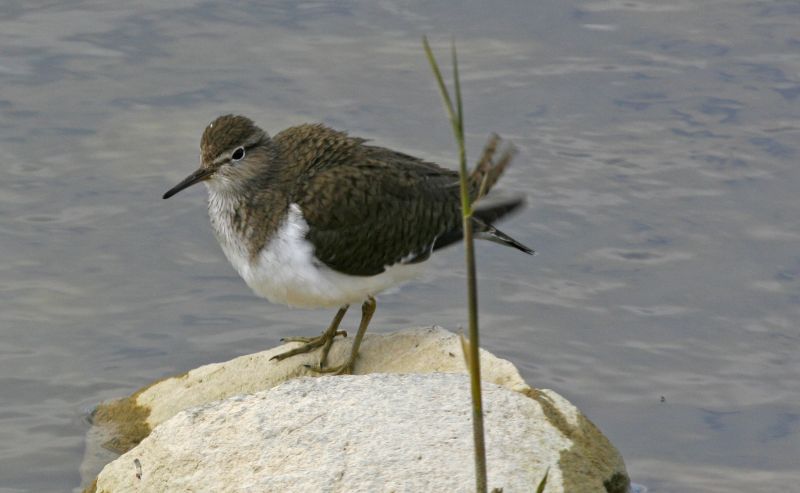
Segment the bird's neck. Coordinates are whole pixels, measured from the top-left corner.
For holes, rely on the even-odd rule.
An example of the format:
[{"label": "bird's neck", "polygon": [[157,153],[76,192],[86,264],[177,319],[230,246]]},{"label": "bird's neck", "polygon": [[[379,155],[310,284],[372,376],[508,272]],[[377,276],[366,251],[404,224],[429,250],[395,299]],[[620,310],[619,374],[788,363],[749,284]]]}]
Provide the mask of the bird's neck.
[{"label": "bird's neck", "polygon": [[208,213],[216,237],[228,257],[234,255],[255,260],[268,241],[285,219],[290,202],[281,191],[267,188],[261,190],[244,188],[236,190],[209,188]]}]

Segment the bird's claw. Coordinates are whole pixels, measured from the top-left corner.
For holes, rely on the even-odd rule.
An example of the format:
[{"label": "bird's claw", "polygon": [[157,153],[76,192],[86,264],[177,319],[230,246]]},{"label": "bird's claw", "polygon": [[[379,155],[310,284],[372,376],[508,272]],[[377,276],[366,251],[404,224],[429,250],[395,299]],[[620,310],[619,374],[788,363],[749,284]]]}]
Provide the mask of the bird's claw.
[{"label": "bird's claw", "polygon": [[341,365],[330,367],[322,368],[324,367],[318,366],[304,365],[306,368],[315,373],[321,374],[340,375],[345,375],[353,373],[353,366],[354,366],[352,361],[348,361],[348,362]]},{"label": "bird's claw", "polygon": [[344,330],[337,330],[333,335],[329,335],[325,332],[319,336],[313,337],[292,337],[282,338],[281,341],[285,343],[294,342],[299,342],[304,344],[298,347],[271,357],[270,360],[280,361],[289,357],[310,352],[322,346],[323,348],[320,365],[320,367],[324,366],[328,352],[333,343],[335,337],[340,335],[346,337],[348,333]]}]

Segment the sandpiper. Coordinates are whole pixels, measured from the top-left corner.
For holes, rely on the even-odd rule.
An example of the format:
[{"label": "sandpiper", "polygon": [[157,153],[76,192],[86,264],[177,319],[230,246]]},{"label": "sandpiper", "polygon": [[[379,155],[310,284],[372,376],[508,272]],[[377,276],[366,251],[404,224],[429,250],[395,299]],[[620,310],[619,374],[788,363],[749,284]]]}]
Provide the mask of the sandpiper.
[{"label": "sandpiper", "polygon": [[[316,123],[287,128],[272,138],[245,116],[222,115],[207,126],[201,138],[201,166],[163,196],[164,200],[195,183],[204,182],[209,192],[208,211],[213,230],[228,260],[255,293],[275,303],[307,308],[340,307],[331,324],[320,336],[284,339],[305,344],[274,357],[279,360],[322,347],[318,372],[351,373],[362,338],[376,307],[375,294],[419,275],[432,252],[462,239],[458,174],[435,164],[385,148],[369,145],[364,140]],[[532,254],[532,250],[493,227],[490,223],[522,205],[519,197],[476,208],[473,217],[475,235]],[[327,356],[340,324],[350,304],[362,303],[362,318],[347,361],[340,366],[326,367]],[[496,163],[492,160],[496,145],[490,145],[470,179],[473,196],[481,195],[494,185],[511,157],[508,153]]]}]

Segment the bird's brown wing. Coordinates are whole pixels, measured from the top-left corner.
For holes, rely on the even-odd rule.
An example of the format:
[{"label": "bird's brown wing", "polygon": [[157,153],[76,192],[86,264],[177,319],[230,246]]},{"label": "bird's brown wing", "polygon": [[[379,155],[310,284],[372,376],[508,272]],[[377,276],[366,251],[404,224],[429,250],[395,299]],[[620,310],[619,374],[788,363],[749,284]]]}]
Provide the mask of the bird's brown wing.
[{"label": "bird's brown wing", "polygon": [[461,220],[457,173],[407,155],[377,147],[362,145],[351,161],[328,168],[318,169],[310,176],[296,199],[310,228],[306,238],[314,245],[316,257],[330,268],[349,275],[366,276],[380,274],[388,266],[401,262],[408,263],[424,260],[430,253],[438,237],[460,230]]}]

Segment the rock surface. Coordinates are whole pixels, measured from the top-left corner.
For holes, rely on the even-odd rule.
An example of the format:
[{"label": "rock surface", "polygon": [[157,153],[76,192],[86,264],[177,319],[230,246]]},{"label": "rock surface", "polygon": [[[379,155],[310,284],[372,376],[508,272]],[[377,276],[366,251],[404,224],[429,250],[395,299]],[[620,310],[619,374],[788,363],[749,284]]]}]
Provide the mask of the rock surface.
[{"label": "rock surface", "polygon": [[[181,412],[158,428],[137,447],[104,469],[97,486],[110,491],[180,491],[199,486],[209,491],[222,491],[234,483],[243,491],[320,492],[441,491],[446,492],[469,491],[473,485],[471,415],[468,378],[463,375],[430,374],[388,375],[367,375],[294,379],[270,390],[242,396]],[[536,402],[520,394],[487,383],[484,393],[490,486],[503,488],[503,492],[533,492],[548,466],[554,466],[549,475],[554,484],[560,483],[559,452],[572,446],[570,441],[546,420]],[[140,460],[142,475],[137,479],[134,458]]]},{"label": "rock surface", "polygon": [[[187,374],[157,382],[130,397],[98,408],[96,421],[120,430],[110,444],[124,451],[150,433],[142,443],[106,466],[90,490],[111,492],[136,491],[327,491],[332,492],[371,491],[472,491],[473,485],[471,414],[467,377],[437,372],[466,373],[458,336],[439,328],[412,329],[386,335],[367,334],[353,376],[294,379],[306,371],[301,363],[314,363],[315,355],[301,356],[277,363],[268,359],[287,348],[283,347],[192,370]],[[482,351],[484,389],[490,486],[504,488],[502,492],[533,491],[549,466],[548,492],[625,492],[630,487],[622,458],[604,436],[573,406],[554,392],[529,388],[511,364]],[[338,341],[331,352],[331,364],[337,364],[349,351],[349,341]],[[137,477],[136,459],[141,467],[141,477]]]},{"label": "rock surface", "polygon": [[[109,424],[116,428],[116,432],[105,446],[118,452],[125,452],[144,438],[156,426],[184,409],[233,396],[267,389],[292,378],[317,375],[304,366],[318,364],[318,352],[294,356],[281,361],[272,361],[272,357],[300,344],[291,343],[253,354],[242,356],[226,362],[205,365],[178,376],[166,378],[141,389],[129,397],[100,405],[95,411],[94,422],[101,425]],[[415,373],[450,372],[467,373],[458,336],[439,327],[409,329],[387,334],[367,334],[364,338],[354,370],[355,375],[374,373]],[[530,390],[513,365],[481,349],[482,379],[518,391]],[[330,366],[343,363],[350,350],[351,338],[337,338],[331,349],[328,360]]]}]

